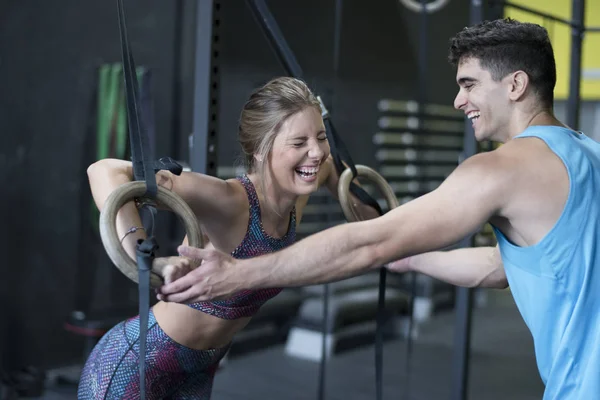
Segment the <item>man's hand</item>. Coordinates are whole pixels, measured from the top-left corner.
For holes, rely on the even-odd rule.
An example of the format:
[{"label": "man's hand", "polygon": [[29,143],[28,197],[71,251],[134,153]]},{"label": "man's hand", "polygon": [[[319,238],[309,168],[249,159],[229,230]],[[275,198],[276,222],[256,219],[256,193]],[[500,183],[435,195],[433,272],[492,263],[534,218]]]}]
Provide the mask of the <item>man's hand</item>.
[{"label": "man's hand", "polygon": [[182,303],[191,303],[226,298],[238,292],[244,288],[243,281],[235,271],[236,260],[228,255],[213,249],[200,249],[181,245],[178,249],[180,255],[192,260],[192,265],[201,265],[197,268],[185,271],[183,275],[179,273],[185,269],[179,269],[172,274],[177,279],[169,282],[165,279],[165,285],[157,290],[157,299],[164,301]]}]

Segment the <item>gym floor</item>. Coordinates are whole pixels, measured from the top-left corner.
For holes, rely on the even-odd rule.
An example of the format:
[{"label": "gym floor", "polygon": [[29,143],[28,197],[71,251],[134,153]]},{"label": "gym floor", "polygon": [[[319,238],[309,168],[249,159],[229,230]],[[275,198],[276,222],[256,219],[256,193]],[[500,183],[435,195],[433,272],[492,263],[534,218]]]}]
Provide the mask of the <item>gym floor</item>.
[{"label": "gym floor", "polygon": [[[487,306],[474,310],[473,321],[469,387],[469,398],[477,400],[538,400],[542,398],[543,386],[537,371],[531,337],[512,300],[509,291],[490,291]],[[316,400],[317,394],[319,364],[286,356],[282,344],[265,349],[229,358],[227,363],[218,373],[214,384],[213,400],[242,400],[263,399]],[[384,356],[383,394],[385,399],[425,400],[450,399],[453,346],[453,328],[454,316],[451,311],[439,314],[421,326],[419,337],[414,343],[410,381],[409,397],[403,396],[405,363],[405,342],[401,340],[390,340],[385,343]],[[336,354],[328,363],[327,370],[326,400],[371,400],[375,398],[374,347],[370,345]],[[73,399],[75,395],[73,389],[60,388],[50,385],[42,399],[49,400]]]}]

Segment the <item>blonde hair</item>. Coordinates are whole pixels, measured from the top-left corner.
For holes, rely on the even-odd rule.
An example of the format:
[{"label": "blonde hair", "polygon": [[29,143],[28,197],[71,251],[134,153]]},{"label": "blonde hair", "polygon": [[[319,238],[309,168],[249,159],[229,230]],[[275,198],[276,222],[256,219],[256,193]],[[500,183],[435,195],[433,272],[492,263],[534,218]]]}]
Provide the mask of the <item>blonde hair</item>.
[{"label": "blonde hair", "polygon": [[[253,92],[244,106],[239,121],[238,138],[244,154],[244,163],[247,171],[252,173],[256,171],[261,179],[261,186],[264,181],[266,164],[276,136],[284,122],[293,115],[304,110],[308,107],[315,107],[321,114],[321,106],[319,101],[304,82],[298,79],[289,77],[279,77],[270,81]],[[257,166],[255,156],[261,161]]]}]

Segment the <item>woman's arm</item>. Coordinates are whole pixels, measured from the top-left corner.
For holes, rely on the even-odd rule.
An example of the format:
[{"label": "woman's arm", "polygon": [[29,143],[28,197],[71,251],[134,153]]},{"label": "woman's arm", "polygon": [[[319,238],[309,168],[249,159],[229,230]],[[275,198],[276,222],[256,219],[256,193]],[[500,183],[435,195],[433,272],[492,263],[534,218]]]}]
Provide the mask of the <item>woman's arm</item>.
[{"label": "woman's arm", "polygon": [[[156,175],[157,184],[179,195],[190,207],[205,227],[218,226],[227,226],[227,221],[234,221],[244,207],[240,207],[246,199],[245,194],[238,188],[227,181],[201,174],[189,172],[184,172],[178,176],[168,171],[161,170]],[[99,210],[103,209],[105,201],[116,188],[133,180],[133,172],[131,162],[115,159],[103,159],[89,166],[87,172],[91,190],[95,202]],[[129,255],[135,257],[135,243],[138,238],[145,238],[145,232],[141,230],[126,234],[130,229],[142,227],[137,209],[132,201],[123,206],[117,215],[116,226],[120,238],[124,238],[123,245]]]}]

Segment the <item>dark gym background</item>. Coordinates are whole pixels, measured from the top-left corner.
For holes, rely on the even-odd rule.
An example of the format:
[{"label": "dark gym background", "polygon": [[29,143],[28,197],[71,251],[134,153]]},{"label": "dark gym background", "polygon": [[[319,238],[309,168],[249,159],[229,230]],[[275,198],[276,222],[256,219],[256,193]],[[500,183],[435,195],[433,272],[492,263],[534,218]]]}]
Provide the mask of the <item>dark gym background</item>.
[{"label": "dark gym background", "polygon": [[[106,263],[102,249],[82,242],[81,221],[89,203],[81,201],[89,192],[86,174],[94,122],[92,113],[98,65],[121,60],[115,1],[2,1],[0,29],[2,84],[1,106],[2,134],[1,158],[3,210],[2,220],[6,248],[1,277],[5,307],[2,320],[2,360],[7,369],[24,363],[50,367],[66,363],[81,355],[72,335],[61,328],[66,317],[75,307],[79,282],[88,282],[93,274],[93,303],[131,301],[135,308],[135,288]],[[328,100],[335,94],[332,110],[338,130],[358,163],[373,164],[373,151],[356,151],[370,148],[377,117],[376,102],[381,98],[415,98],[419,92],[416,83],[417,20],[413,14],[391,1],[378,0],[367,6],[363,0],[345,1],[339,76],[333,80],[333,41],[334,1],[306,0],[302,1],[274,1],[268,2],[305,73],[310,86]],[[187,159],[187,137],[191,130],[194,1],[183,1],[183,26],[175,26],[178,1],[126,1],[128,25],[136,62],[153,68],[156,133],[156,155]],[[276,75],[284,73],[243,1],[222,2],[222,25],[219,136],[219,165],[233,164],[237,155],[236,124],[243,102],[253,88]],[[432,24],[444,39],[468,23],[468,6],[452,1],[441,15],[432,14]],[[448,66],[431,73],[428,97],[433,102],[451,104],[454,92],[453,70]],[[429,58],[432,65],[446,65],[447,41],[432,38]],[[182,29],[180,61],[176,54],[178,29]],[[80,255],[80,246],[86,246],[87,254]],[[108,281],[120,289],[108,289]]]},{"label": "dark gym background", "polygon": [[[62,328],[66,319],[76,309],[124,309],[136,314],[138,289],[113,267],[89,225],[90,195],[85,168],[94,161],[95,98],[98,66],[121,61],[116,1],[94,0],[80,1],[4,0],[0,2],[0,125],[1,229],[0,252],[3,256],[0,269],[0,370],[10,371],[29,365],[48,370],[81,362],[84,340]],[[377,129],[379,98],[416,99],[421,96],[431,103],[452,105],[456,90],[453,68],[446,62],[448,39],[469,23],[469,1],[450,1],[441,13],[431,14],[426,93],[418,84],[418,18],[395,0],[344,0],[339,72],[334,75],[334,0],[272,0],[267,2],[305,73],[308,84],[328,103],[338,132],[342,136],[357,164],[375,164],[372,136]],[[169,156],[182,161],[189,160],[188,137],[192,129],[194,61],[195,55],[195,0],[125,0],[129,34],[136,63],[152,69],[156,157]],[[234,166],[238,155],[237,120],[242,106],[251,90],[275,76],[285,74],[243,0],[221,1],[220,17],[218,166]],[[158,237],[166,252],[176,244],[167,239],[177,229],[170,218],[163,215],[164,238]],[[501,343],[534,356],[526,331],[517,329],[523,343]],[[452,334],[452,318],[441,319],[427,332]],[[536,386],[540,377],[528,370]],[[512,307],[507,318],[518,318]]]}]

